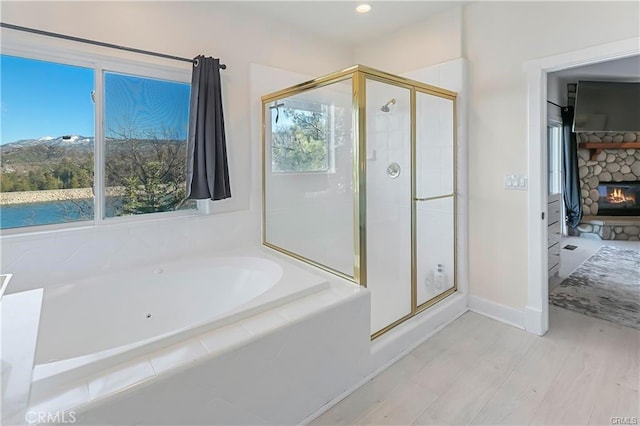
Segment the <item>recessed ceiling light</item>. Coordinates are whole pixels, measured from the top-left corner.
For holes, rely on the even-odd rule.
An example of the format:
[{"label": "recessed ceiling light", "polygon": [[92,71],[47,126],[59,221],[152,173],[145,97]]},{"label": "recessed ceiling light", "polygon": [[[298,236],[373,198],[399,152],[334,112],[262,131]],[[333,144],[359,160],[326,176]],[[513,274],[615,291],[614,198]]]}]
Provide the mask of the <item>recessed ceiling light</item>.
[{"label": "recessed ceiling light", "polygon": [[371,10],[371,6],[368,4],[361,4],[356,7],[356,11],[359,13],[366,13],[370,11]]}]

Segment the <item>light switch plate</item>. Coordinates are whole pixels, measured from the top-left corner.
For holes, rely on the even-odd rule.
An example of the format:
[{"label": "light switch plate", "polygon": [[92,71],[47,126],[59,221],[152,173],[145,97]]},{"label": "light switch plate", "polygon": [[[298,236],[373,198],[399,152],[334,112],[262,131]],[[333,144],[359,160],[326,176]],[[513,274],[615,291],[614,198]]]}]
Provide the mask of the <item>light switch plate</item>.
[{"label": "light switch plate", "polygon": [[504,181],[504,185],[505,189],[510,190],[527,190],[528,186],[528,177],[523,175],[512,174],[514,175],[506,175]]}]

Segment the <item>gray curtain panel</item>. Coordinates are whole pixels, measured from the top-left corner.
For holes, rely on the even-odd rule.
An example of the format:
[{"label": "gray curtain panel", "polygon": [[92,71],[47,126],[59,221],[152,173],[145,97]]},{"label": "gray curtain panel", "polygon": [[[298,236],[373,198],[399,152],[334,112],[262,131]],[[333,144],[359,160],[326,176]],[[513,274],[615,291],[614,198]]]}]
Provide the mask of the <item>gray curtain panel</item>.
[{"label": "gray curtain panel", "polygon": [[572,126],[574,118],[574,108],[569,106],[561,108],[562,128],[563,162],[564,174],[563,191],[567,217],[567,223],[571,228],[575,228],[580,222],[583,216],[579,177],[578,170],[578,158],[577,151],[578,147],[575,134],[572,130]]},{"label": "gray curtain panel", "polygon": [[200,55],[194,59],[192,75],[190,109],[188,142],[187,147],[187,177],[186,182],[188,199],[205,199],[218,200],[231,197],[228,168],[220,76],[220,63],[217,59]]}]

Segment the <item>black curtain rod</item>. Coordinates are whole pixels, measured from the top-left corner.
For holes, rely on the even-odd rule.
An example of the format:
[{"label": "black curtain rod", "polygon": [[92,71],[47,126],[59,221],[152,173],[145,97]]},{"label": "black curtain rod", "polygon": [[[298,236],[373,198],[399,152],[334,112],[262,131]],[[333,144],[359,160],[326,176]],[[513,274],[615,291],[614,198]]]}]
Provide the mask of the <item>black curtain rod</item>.
[{"label": "black curtain rod", "polygon": [[566,107],[557,104],[551,101],[547,100],[547,103],[549,103],[560,108],[564,108]]},{"label": "black curtain rod", "polygon": [[[56,33],[41,30],[0,22],[0,27],[20,31],[41,35],[62,39],[88,44],[131,52],[180,61],[194,63],[194,59],[190,59],[166,54],[160,53],[108,43],[72,36]],[[226,69],[226,64],[219,64],[220,69]]]}]

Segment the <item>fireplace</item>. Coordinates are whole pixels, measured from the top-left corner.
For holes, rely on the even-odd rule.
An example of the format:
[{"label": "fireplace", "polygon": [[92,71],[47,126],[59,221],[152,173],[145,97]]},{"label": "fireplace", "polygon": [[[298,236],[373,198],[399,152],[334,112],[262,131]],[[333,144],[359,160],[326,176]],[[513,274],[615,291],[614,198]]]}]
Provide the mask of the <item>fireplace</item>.
[{"label": "fireplace", "polygon": [[600,182],[597,188],[599,194],[598,205],[598,211],[597,215],[602,216],[640,216],[640,181],[621,182]]}]

